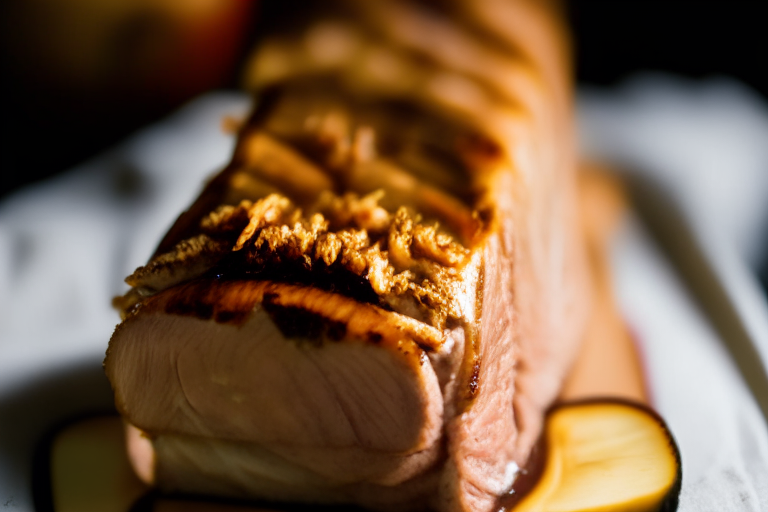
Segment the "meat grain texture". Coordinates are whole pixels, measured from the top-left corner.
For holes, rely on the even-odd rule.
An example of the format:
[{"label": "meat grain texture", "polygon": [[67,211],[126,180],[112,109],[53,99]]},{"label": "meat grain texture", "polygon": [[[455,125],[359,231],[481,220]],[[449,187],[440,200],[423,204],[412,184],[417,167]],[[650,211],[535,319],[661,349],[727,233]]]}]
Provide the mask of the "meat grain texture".
[{"label": "meat grain texture", "polygon": [[257,97],[255,110],[240,130],[233,159],[167,233],[152,259],[127,279],[132,289],[114,302],[124,317],[110,342],[105,365],[121,413],[129,423],[130,454],[139,475],[166,490],[274,500],[356,504],[379,510],[491,511],[513,484],[541,430],[544,411],[555,398],[578,348],[589,306],[589,287],[577,210],[567,41],[555,5],[531,0],[442,1],[438,2],[330,2],[303,10],[302,18],[272,24],[250,59],[246,81]]}]

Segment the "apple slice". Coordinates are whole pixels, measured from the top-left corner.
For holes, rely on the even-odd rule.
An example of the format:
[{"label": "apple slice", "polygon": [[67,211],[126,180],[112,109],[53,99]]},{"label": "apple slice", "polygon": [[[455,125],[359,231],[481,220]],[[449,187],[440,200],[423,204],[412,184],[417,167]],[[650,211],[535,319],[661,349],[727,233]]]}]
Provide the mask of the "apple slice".
[{"label": "apple slice", "polygon": [[533,489],[513,508],[513,512],[571,512],[582,511],[619,512],[672,511],[676,509],[681,480],[681,473],[679,453],[672,437],[661,418],[645,406],[622,401],[587,401],[557,406],[548,416],[545,433],[546,449],[546,463],[540,479]]}]

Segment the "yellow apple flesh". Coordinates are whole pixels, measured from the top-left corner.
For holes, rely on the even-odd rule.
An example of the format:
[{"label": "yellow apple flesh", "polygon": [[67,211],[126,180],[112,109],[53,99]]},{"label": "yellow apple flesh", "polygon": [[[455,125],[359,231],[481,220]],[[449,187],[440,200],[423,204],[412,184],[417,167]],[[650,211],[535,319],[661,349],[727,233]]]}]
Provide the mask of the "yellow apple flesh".
[{"label": "yellow apple flesh", "polygon": [[678,451],[661,419],[644,407],[617,401],[585,402],[557,407],[548,418],[545,432],[547,448],[545,468],[540,480],[531,492],[514,508],[514,512],[575,512],[579,511],[622,512],[647,512],[660,510],[668,499],[674,500],[680,483],[680,471]]}]

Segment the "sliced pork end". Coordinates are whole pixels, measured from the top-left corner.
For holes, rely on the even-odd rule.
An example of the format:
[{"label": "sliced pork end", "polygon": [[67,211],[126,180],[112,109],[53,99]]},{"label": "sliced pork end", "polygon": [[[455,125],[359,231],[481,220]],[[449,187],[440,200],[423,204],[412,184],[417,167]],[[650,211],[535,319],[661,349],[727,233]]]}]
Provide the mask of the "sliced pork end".
[{"label": "sliced pork end", "polygon": [[[257,464],[264,449],[289,464],[337,486],[361,482],[395,485],[426,471],[441,457],[444,401],[441,384],[425,348],[438,360],[445,334],[406,317],[346,297],[311,288],[270,282],[205,280],[173,288],[147,299],[116,331],[110,343],[105,368],[115,390],[117,407],[126,419],[151,437],[157,451],[156,439],[194,439],[225,443],[215,447],[217,457],[227,443],[244,443],[255,450],[252,459]],[[195,456],[206,458],[211,453],[190,442],[182,445]],[[194,311],[185,309],[185,303],[195,303]]]}]

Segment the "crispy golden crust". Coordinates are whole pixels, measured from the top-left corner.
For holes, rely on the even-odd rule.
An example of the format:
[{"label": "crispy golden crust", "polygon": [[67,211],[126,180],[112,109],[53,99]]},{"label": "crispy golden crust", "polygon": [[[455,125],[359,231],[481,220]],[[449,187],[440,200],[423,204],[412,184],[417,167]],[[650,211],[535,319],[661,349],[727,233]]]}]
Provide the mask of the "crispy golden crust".
[{"label": "crispy golden crust", "polygon": [[132,274],[126,278],[126,283],[138,290],[141,294],[148,295],[158,292],[203,274],[211,268],[226,255],[229,249],[228,244],[225,240],[213,239],[205,234],[200,234],[194,237],[184,240],[178,243],[171,252],[162,254],[152,260],[145,266],[140,267]]},{"label": "crispy golden crust", "polygon": [[273,194],[255,202],[243,201],[236,206],[222,205],[204,217],[200,223],[201,234],[179,242],[172,251],[158,255],[125,280],[135,289],[115,304],[124,313],[140,301],[142,295],[148,296],[203,275],[226,275],[228,279],[277,274],[285,281],[300,281],[318,273],[337,275],[346,273],[359,278],[360,286],[370,290],[369,296],[381,305],[442,329],[448,319],[461,317],[457,301],[459,270],[468,260],[469,250],[441,231],[437,225],[421,224],[419,216],[402,207],[392,215],[377,204],[384,192],[377,191],[362,197],[350,192],[341,197],[326,191],[306,214],[285,196]]}]

